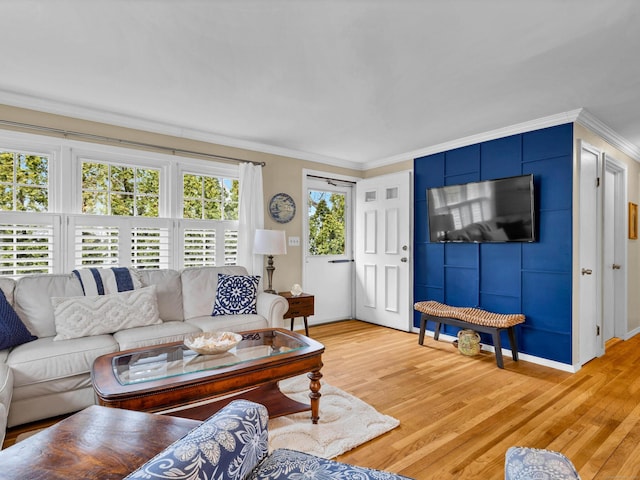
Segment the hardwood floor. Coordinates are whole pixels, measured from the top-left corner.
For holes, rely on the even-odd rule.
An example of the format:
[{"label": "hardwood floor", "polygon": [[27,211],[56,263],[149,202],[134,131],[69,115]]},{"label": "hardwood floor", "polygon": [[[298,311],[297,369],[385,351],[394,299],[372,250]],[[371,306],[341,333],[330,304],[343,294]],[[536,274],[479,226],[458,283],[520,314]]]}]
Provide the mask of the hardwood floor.
[{"label": "hardwood floor", "polygon": [[[629,340],[608,342],[606,355],[587,364],[575,375],[521,361],[515,362],[505,355],[505,370],[497,369],[493,354],[487,353],[474,357],[461,356],[450,343],[425,338],[425,347],[417,344],[417,335],[379,327],[356,321],[310,327],[311,336],[325,345],[323,380],[364,400],[382,412],[400,420],[400,426],[392,431],[340,456],[337,460],[397,472],[420,480],[441,479],[503,478],[505,452],[510,446],[518,445],[559,450],[571,459],[583,479],[640,479],[640,335]],[[20,431],[11,428],[6,436],[9,443]]]}]

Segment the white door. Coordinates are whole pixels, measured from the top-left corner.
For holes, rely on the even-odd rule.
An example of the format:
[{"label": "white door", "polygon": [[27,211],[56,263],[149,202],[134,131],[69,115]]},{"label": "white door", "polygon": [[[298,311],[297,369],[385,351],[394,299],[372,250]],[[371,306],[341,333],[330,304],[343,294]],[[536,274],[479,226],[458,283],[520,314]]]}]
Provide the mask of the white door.
[{"label": "white door", "polygon": [[615,184],[615,175],[613,172],[605,171],[604,178],[604,195],[603,238],[604,242],[603,255],[603,341],[605,342],[614,337],[615,312],[613,296],[614,292],[615,275],[617,271],[613,266],[621,267],[616,263],[615,240],[615,190],[608,187]]},{"label": "white door", "polygon": [[412,313],[411,254],[410,241],[412,233],[411,226],[412,197],[411,172],[402,172],[358,181],[356,195],[355,234],[356,292],[356,319],[405,331],[410,331]]},{"label": "white door", "polygon": [[579,232],[579,313],[579,361],[581,366],[595,357],[603,354],[601,299],[601,275],[599,250],[600,246],[600,207],[598,198],[600,173],[600,152],[587,144],[581,142],[580,155],[579,219],[580,223]]},{"label": "white door", "polygon": [[353,318],[353,296],[352,200],[353,182],[329,178],[320,178],[316,176],[307,176],[305,180],[306,190],[306,215],[303,276],[303,290],[315,295],[314,314],[309,320],[310,325]]},{"label": "white door", "polygon": [[603,209],[604,213],[603,222],[603,333],[603,342],[615,337],[625,339],[627,331],[626,319],[627,315],[627,254],[626,250],[627,234],[627,218],[626,166],[605,155],[604,176]]}]

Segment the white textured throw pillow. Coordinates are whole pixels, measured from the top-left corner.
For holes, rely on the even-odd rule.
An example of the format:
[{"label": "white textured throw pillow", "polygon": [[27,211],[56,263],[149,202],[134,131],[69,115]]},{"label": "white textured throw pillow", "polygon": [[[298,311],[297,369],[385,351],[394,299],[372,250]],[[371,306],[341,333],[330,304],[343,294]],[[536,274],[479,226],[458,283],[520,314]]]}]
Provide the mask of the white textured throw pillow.
[{"label": "white textured throw pillow", "polygon": [[53,306],[57,334],[53,340],[60,340],[112,333],[124,329],[161,323],[157,302],[156,291],[156,285],[129,291],[106,295],[74,297],[52,297],[51,302]]}]

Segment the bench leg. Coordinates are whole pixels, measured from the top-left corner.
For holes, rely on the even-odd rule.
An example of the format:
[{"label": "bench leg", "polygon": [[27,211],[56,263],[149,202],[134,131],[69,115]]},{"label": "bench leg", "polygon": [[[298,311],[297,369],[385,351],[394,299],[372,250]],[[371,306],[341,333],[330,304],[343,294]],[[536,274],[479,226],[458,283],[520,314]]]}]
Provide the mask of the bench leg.
[{"label": "bench leg", "polygon": [[514,327],[509,327],[508,330],[509,339],[512,353],[512,357],[514,361],[518,361],[518,352],[517,341]]},{"label": "bench leg", "polygon": [[419,340],[419,345],[423,345],[426,327],[427,319],[425,314],[422,314],[421,317],[420,325]]},{"label": "bench leg", "polygon": [[439,322],[435,322],[434,337],[433,337],[436,342],[439,338],[439,336],[441,325],[441,323]]},{"label": "bench leg", "polygon": [[504,365],[502,353],[502,349],[500,335],[500,331],[496,328],[492,333],[493,341],[495,350],[496,362],[498,367],[503,369]]}]

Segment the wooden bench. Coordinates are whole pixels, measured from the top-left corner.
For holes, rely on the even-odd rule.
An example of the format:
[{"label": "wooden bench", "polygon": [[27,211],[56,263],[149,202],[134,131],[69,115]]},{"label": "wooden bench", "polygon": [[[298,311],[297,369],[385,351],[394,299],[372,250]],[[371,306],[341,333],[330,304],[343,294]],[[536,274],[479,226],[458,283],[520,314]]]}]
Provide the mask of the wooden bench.
[{"label": "wooden bench", "polygon": [[518,361],[518,351],[515,330],[515,326],[524,322],[526,317],[522,314],[498,314],[471,307],[454,307],[434,301],[424,301],[415,303],[414,310],[421,312],[421,317],[419,339],[419,344],[423,346],[427,321],[435,322],[434,340],[438,340],[441,326],[442,324],[471,329],[479,332],[491,334],[495,350],[496,361],[498,368],[504,368],[500,335],[502,331],[507,331],[511,348],[513,361]]}]

